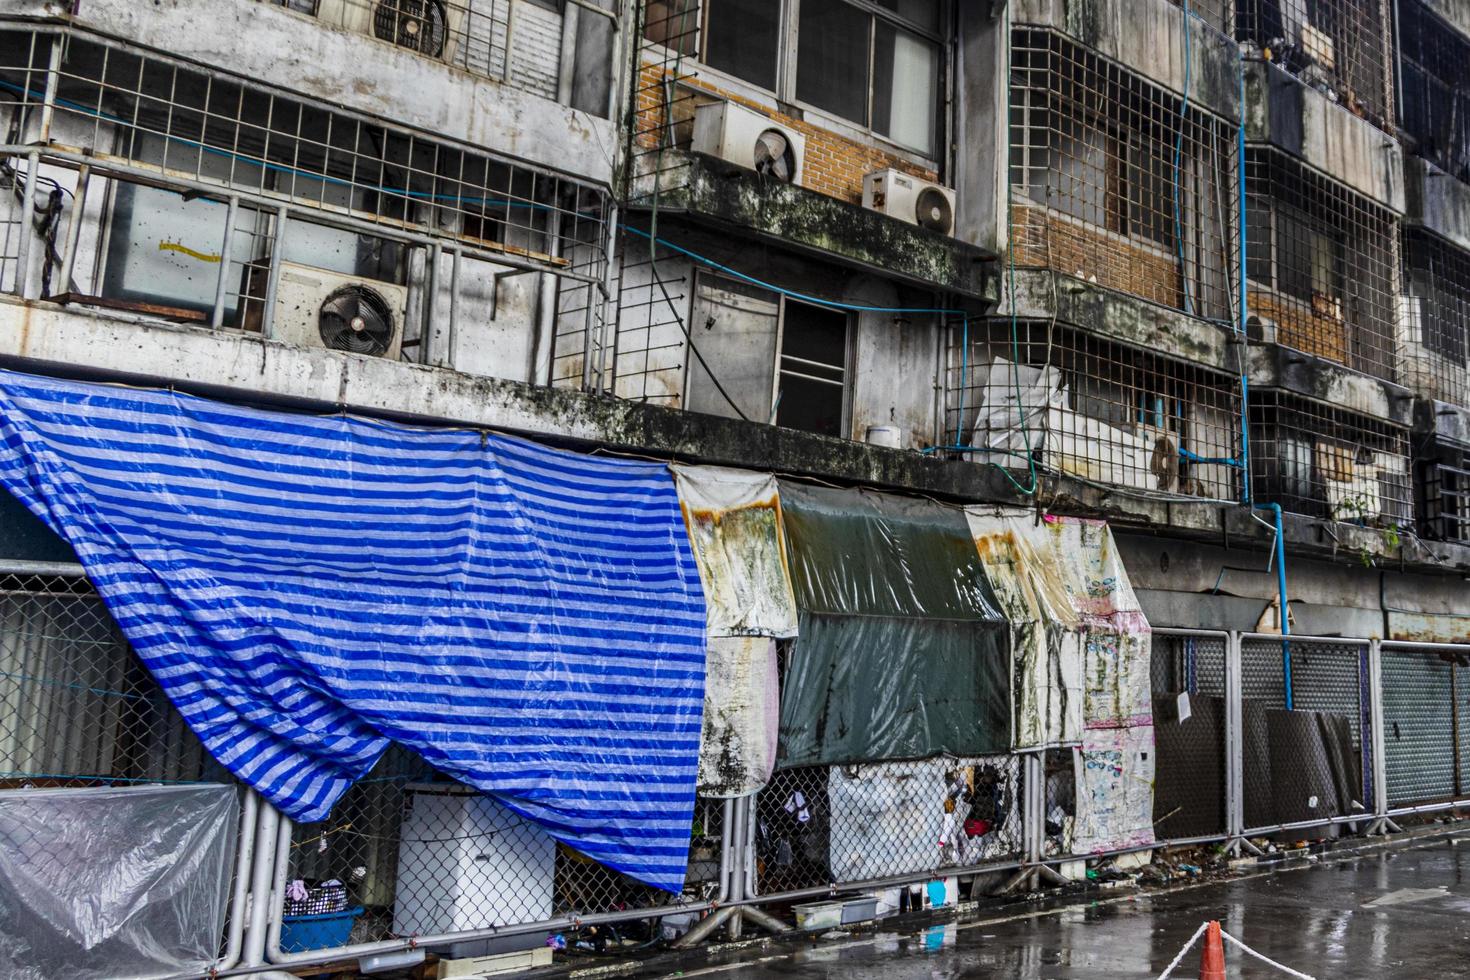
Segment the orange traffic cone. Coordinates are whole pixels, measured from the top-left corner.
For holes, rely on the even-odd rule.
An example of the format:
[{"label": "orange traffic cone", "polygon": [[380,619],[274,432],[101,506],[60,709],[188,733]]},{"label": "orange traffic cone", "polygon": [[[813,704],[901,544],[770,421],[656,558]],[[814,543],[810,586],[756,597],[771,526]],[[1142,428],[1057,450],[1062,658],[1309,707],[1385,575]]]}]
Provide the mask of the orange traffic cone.
[{"label": "orange traffic cone", "polygon": [[1225,980],[1226,975],[1223,944],[1219,921],[1210,921],[1207,926],[1200,968],[1200,980]]}]

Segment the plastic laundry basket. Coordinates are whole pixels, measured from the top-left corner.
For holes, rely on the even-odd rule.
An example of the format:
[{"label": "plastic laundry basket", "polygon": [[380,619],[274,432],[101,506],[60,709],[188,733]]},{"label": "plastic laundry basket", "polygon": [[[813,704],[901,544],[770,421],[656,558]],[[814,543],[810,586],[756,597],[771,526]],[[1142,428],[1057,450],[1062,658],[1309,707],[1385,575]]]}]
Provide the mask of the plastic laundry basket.
[{"label": "plastic laundry basket", "polygon": [[286,915],[282,917],[281,948],[283,952],[299,952],[341,946],[347,943],[354,924],[364,911],[360,905],[337,912],[303,915]]}]

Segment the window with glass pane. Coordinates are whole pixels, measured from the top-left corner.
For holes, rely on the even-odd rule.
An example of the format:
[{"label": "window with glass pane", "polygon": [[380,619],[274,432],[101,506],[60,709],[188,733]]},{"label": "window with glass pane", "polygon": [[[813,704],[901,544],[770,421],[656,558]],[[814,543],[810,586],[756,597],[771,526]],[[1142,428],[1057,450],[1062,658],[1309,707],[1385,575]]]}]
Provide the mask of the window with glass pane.
[{"label": "window with glass pane", "polygon": [[879,20],[875,26],[871,125],[873,130],[897,143],[926,152],[932,152],[937,104],[939,56],[936,46],[928,41]]},{"label": "window with glass pane", "polygon": [[649,0],[645,8],[644,35],[650,41],[664,45],[686,56],[694,56],[695,44],[698,34],[699,0]]},{"label": "window with glass pane", "polygon": [[838,0],[803,0],[800,6],[796,99],[863,125],[867,123],[869,67],[873,18]]},{"label": "window with glass pane", "polygon": [[705,61],[712,67],[729,73],[760,87],[774,90],[776,86],[781,14],[781,0],[706,0],[705,25],[706,42]]}]

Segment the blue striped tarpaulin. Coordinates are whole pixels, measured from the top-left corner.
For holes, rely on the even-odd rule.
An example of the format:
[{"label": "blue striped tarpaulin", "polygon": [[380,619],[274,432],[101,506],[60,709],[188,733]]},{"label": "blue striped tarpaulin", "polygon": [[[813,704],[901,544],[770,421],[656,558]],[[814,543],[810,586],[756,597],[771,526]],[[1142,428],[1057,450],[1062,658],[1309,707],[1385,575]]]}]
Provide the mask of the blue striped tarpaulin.
[{"label": "blue striped tarpaulin", "polygon": [[0,370],[0,481],[70,544],[142,660],[217,759],[295,820],[318,821],[394,740],[412,749],[437,769],[488,793],[584,854],[652,885],[676,891],[683,885],[694,798],[704,686],[704,599],[672,479],[664,466],[576,454],[475,430],[418,428],[343,415],[327,417],[260,411],[171,392],[61,381]]}]

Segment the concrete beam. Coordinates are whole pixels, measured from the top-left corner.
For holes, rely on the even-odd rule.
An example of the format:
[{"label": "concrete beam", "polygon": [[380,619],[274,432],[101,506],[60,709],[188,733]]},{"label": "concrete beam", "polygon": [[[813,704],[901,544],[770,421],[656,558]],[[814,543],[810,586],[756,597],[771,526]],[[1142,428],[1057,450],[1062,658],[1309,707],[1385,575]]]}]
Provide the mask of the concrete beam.
[{"label": "concrete beam", "polygon": [[[953,292],[991,303],[996,299],[995,255],[960,240],[810,190],[760,178],[756,173],[698,154],[678,154],[683,167],[669,161],[676,151],[665,151],[664,171],[677,173],[677,185],[659,191],[659,211],[687,215],[715,228],[754,236],[810,254],[913,285]],[[635,200],[629,216],[636,216],[640,210]]]},{"label": "concrete beam", "polygon": [[1470,5],[1461,0],[1419,0],[1427,7],[1441,18],[1462,35],[1470,39]]},{"label": "concrete beam", "polygon": [[1437,440],[1456,444],[1470,449],[1470,408],[1436,400],[1420,399],[1415,403],[1414,428],[1416,434],[1430,436]]},{"label": "concrete beam", "polygon": [[1407,388],[1363,374],[1333,362],[1274,344],[1252,345],[1250,356],[1250,382],[1252,389],[1269,388],[1282,389],[1362,415],[1384,420],[1407,427],[1413,424],[1414,396]]},{"label": "concrete beam", "polygon": [[617,135],[612,122],[509,85],[474,75],[377,39],[328,26],[272,4],[241,0],[86,0],[74,16],[67,13],[73,4],[56,0],[7,0],[4,17],[63,19],[115,38],[218,69],[234,76],[301,95],[309,101],[337,105],[604,185],[611,185]]},{"label": "concrete beam", "polygon": [[[1165,0],[1011,0],[1012,24],[1051,28],[1123,65],[1127,69],[1179,94],[1184,92],[1186,73],[1184,29],[1186,18],[1182,8]],[[1238,48],[1229,37],[1204,25],[1196,18],[1190,18],[1189,94],[1191,101],[1231,120],[1239,118]]]},{"label": "concrete beam", "polygon": [[1403,153],[1398,143],[1376,127],[1274,65],[1258,61],[1247,62],[1246,87],[1246,125],[1248,142],[1273,145],[1370,199],[1401,215],[1405,210]]},{"label": "concrete beam", "polygon": [[[662,458],[688,460],[817,477],[834,482],[913,492],[959,502],[1037,503],[1051,512],[1111,520],[1115,525],[1184,540],[1219,542],[1228,547],[1266,548],[1272,534],[1239,505],[1146,498],[1047,474],[1035,499],[1020,495],[999,470],[983,463],[955,460],[657,406],[319,349],[292,348],[248,334],[101,317],[45,304],[0,299],[0,365],[19,370],[152,386],[167,385],[209,397],[304,411],[347,411],[427,425],[461,424],[520,434],[575,448],[604,447]],[[1436,542],[1428,549],[1373,529],[1289,515],[1285,528],[1292,553],[1338,560],[1385,562],[1432,571],[1470,570],[1470,547]]]},{"label": "concrete beam", "polygon": [[1405,222],[1434,233],[1462,249],[1470,250],[1470,187],[1419,157],[1406,156],[1404,161],[1405,171]]},{"label": "concrete beam", "polygon": [[1018,316],[1027,319],[1051,319],[1151,351],[1236,374],[1239,370],[1230,329],[1139,298],[1092,284],[1071,276],[1046,270],[1017,270],[1015,277]]}]

